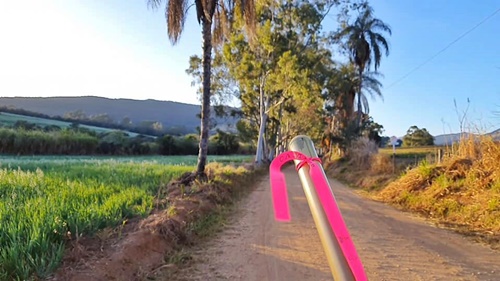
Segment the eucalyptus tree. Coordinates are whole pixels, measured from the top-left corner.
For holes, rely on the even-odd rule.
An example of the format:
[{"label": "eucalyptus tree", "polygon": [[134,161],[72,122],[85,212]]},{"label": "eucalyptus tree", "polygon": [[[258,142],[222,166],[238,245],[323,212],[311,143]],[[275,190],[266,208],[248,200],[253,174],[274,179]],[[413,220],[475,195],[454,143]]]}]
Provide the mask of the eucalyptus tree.
[{"label": "eucalyptus tree", "polygon": [[155,9],[160,8],[164,1],[165,5],[165,13],[168,36],[172,44],[176,44],[179,40],[184,30],[184,26],[188,11],[190,7],[194,6],[196,11],[196,18],[202,29],[202,62],[203,66],[202,77],[202,86],[201,121],[199,151],[197,167],[196,171],[198,176],[204,176],[208,149],[211,90],[211,66],[213,43],[222,43],[225,36],[229,34],[236,14],[240,13],[243,17],[248,37],[252,40],[255,26],[255,5],[253,0],[195,0],[191,3],[186,0],[148,0],[148,4]]},{"label": "eucalyptus tree", "polygon": [[[256,30],[256,44],[249,44],[244,32],[235,32],[223,49],[224,56],[231,74],[238,83],[243,114],[248,118],[247,125],[257,127],[258,132],[256,158],[257,163],[272,159],[275,147],[280,145],[291,133],[305,133],[319,131],[318,126],[322,124],[321,117],[323,102],[321,95],[325,84],[324,80],[330,76],[323,72],[332,65],[331,55],[325,46],[327,40],[323,40],[322,21],[333,6],[338,5],[338,1],[278,1],[264,0],[256,7],[259,26]],[[311,122],[296,116],[315,118]],[[283,123],[289,123],[284,131]]]}]

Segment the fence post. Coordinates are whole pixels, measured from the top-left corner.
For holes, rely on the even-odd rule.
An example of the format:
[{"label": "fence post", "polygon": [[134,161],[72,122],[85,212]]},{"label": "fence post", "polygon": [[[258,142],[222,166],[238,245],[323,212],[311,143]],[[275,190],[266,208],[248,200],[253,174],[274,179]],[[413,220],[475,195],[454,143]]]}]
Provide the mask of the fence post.
[{"label": "fence post", "polygon": [[[311,213],[321,240],[333,277],[335,281],[355,281],[354,277],[344,256],[335,235],[332,231],[325,213],[323,210],[321,203],[316,192],[314,184],[310,176],[309,167],[306,165],[298,171],[298,172]],[[309,157],[318,157],[312,141],[308,136],[300,135],[291,140],[289,146],[289,150],[299,152]],[[294,160],[296,166],[301,162],[298,160]],[[324,177],[326,177],[323,170]]]}]

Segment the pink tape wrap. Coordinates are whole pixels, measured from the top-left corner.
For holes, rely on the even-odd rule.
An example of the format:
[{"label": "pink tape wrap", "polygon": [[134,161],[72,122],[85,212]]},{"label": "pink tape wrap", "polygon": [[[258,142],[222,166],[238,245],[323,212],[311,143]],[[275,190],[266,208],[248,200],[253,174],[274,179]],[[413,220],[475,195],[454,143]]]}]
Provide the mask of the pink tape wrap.
[{"label": "pink tape wrap", "polygon": [[281,154],[273,160],[270,166],[270,173],[272,197],[275,214],[275,219],[279,221],[291,221],[285,177],[281,170],[282,166],[286,163],[295,160],[301,161],[297,166],[297,171],[307,164],[310,168],[309,172],[316,189],[316,191],[331,228],[339,244],[345,258],[353,275],[357,281],[365,281],[367,278],[362,264],[334,197],[320,165],[321,161],[319,158],[310,158],[299,152],[289,151]]}]

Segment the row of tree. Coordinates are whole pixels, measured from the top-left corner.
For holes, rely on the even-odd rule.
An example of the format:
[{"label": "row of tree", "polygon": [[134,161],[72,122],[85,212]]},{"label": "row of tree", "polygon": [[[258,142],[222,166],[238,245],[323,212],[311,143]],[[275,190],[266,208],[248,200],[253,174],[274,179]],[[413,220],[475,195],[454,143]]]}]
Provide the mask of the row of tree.
[{"label": "row of tree", "polygon": [[67,130],[49,133],[47,132],[35,130],[28,131],[24,130],[4,128],[0,128],[0,153],[5,154],[31,155],[36,154],[68,154],[79,155],[92,154],[96,152],[99,145],[99,141],[97,137],[88,134]]},{"label": "row of tree", "polygon": [[[74,124],[66,129],[55,126],[49,126],[42,128],[28,122],[22,121],[14,124],[12,128],[0,128],[0,153],[5,154],[28,155],[147,155],[155,154],[172,155],[196,155],[198,151],[199,136],[194,135],[178,136],[166,135],[156,138],[140,135],[132,137],[121,131],[112,131],[99,133]],[[211,137],[209,143],[209,153],[216,155],[239,154],[248,154],[254,151],[253,147],[240,145],[239,139],[236,135],[220,131]]]},{"label": "row of tree", "polygon": [[[240,143],[237,135],[228,133],[219,130],[216,135],[213,136],[209,139],[208,152],[211,155],[243,154],[250,154],[255,151],[254,147]],[[194,155],[198,154],[199,144],[199,137],[193,134],[179,137],[169,135],[165,135],[159,139],[159,154],[166,155]]]}]

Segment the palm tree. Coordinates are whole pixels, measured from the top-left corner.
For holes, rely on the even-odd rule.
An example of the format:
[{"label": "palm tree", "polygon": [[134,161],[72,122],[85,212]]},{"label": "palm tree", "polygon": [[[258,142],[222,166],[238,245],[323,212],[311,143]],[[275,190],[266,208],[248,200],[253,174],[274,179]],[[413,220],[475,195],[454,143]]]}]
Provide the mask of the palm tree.
[{"label": "palm tree", "polygon": [[154,9],[159,8],[164,1],[168,36],[173,46],[178,42],[183,31],[185,21],[189,8],[194,5],[196,7],[197,19],[202,28],[202,55],[203,59],[202,88],[201,124],[198,160],[196,174],[203,177],[205,174],[205,168],[208,151],[208,140],[210,113],[210,103],[211,93],[210,89],[211,73],[211,66],[213,43],[221,43],[223,39],[228,33],[232,25],[236,8],[239,8],[244,18],[247,29],[251,39],[255,27],[255,6],[253,0],[194,0],[194,3],[188,5],[188,0],[148,0],[148,4]]},{"label": "palm tree", "polygon": [[[382,50],[385,50],[385,55],[389,56],[389,45],[387,41],[380,31],[392,34],[390,27],[379,19],[373,17],[373,10],[370,6],[366,6],[364,10],[360,14],[352,25],[348,25],[339,32],[338,37],[346,39],[346,46],[350,53],[350,61],[357,67],[358,81],[357,93],[358,101],[358,120],[360,117],[363,104],[367,105],[366,97],[361,93],[361,89],[366,88],[362,83],[371,83],[374,81],[365,80],[363,76],[364,72],[369,70],[373,64],[375,72],[378,70],[382,56]],[[355,96],[351,96],[350,104],[354,105]],[[372,86],[367,87],[372,89]]]},{"label": "palm tree", "polygon": [[376,78],[382,76],[380,73],[371,71],[366,71],[361,74],[357,73],[354,64],[347,64],[345,65],[341,65],[336,75],[334,91],[337,95],[335,102],[337,103],[337,108],[343,110],[342,118],[346,119],[346,121],[350,119],[354,116],[354,102],[358,97],[358,113],[362,112],[369,113],[369,105],[367,96],[371,96],[373,98],[377,96],[383,98],[381,93],[382,83]]},{"label": "palm tree", "polygon": [[382,74],[375,72],[370,71],[366,71],[361,74],[361,78],[358,77],[352,82],[356,85],[361,85],[361,88],[359,89],[357,94],[358,104],[357,106],[358,116],[362,115],[364,113],[369,114],[369,105],[368,101],[367,96],[374,98],[378,96],[383,99],[382,92],[381,93],[382,83],[376,78],[382,76]]},{"label": "palm tree", "polygon": [[[352,139],[358,136],[361,128],[359,125],[361,120],[354,120],[354,102],[357,96],[361,101],[361,110],[358,110],[361,116],[367,116],[369,109],[368,96],[374,97],[377,96],[382,97],[381,89],[382,83],[376,79],[380,74],[376,72],[368,71],[364,72],[360,78],[355,65],[349,63],[339,66],[331,77],[325,97],[327,104],[326,110],[329,114],[327,123],[329,124],[325,134],[325,140],[331,144],[337,142],[339,151],[343,154]],[[326,150],[332,151],[331,145]]]}]

